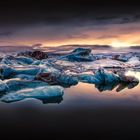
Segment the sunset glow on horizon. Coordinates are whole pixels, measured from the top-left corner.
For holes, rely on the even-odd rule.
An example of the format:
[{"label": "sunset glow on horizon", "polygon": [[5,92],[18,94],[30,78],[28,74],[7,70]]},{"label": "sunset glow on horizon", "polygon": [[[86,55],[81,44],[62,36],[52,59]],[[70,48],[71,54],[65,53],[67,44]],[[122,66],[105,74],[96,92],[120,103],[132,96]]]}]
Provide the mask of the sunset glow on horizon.
[{"label": "sunset glow on horizon", "polygon": [[22,46],[24,45],[31,46],[35,44],[42,44],[42,46],[46,47],[66,45],[76,44],[79,45],[109,45],[116,48],[123,47],[136,46],[140,46],[140,32],[139,30],[140,26],[139,22],[135,23],[117,24],[104,25],[100,25],[98,26],[93,25],[89,26],[85,25],[81,27],[80,26],[76,26],[72,27],[67,25],[65,26],[61,25],[55,26],[41,25],[31,26],[33,27],[28,26],[23,29],[18,30],[14,33],[9,35],[5,34],[0,36],[0,46]]}]

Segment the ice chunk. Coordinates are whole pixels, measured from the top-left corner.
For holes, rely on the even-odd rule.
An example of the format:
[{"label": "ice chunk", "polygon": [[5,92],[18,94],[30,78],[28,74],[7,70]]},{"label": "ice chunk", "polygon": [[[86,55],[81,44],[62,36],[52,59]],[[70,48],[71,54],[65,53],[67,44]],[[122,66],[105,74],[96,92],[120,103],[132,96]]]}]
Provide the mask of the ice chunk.
[{"label": "ice chunk", "polygon": [[34,65],[40,65],[41,63],[41,61],[40,60],[36,60],[31,64]]},{"label": "ice chunk", "polygon": [[123,61],[123,62],[127,62],[130,58],[134,56],[134,53],[132,52],[127,53],[121,54],[116,57],[116,60]]},{"label": "ice chunk", "polygon": [[84,74],[79,76],[79,80],[83,82],[90,83],[96,84],[95,85],[95,86],[100,92],[103,91],[108,90],[112,90],[116,87],[118,86],[119,87],[115,90],[118,92],[122,90],[127,87],[127,88],[131,89],[130,88],[136,87],[134,86],[138,85],[139,81],[136,77],[132,76],[129,76],[125,75],[125,72],[117,73],[119,74],[114,74],[113,72],[111,73],[108,72],[103,69],[99,69],[94,75]]},{"label": "ice chunk", "polygon": [[3,79],[8,78],[14,75],[15,74],[15,70],[9,66],[5,65],[0,65],[0,78]]},{"label": "ice chunk", "polygon": [[130,83],[139,83],[139,79],[138,79],[134,76],[129,75],[125,75],[125,73],[121,72],[120,71],[119,75],[121,82]]},{"label": "ice chunk", "polygon": [[33,63],[33,59],[32,58],[28,58],[23,56],[17,57],[11,55],[7,55],[9,56],[6,56],[2,59],[1,64],[14,65],[12,66],[16,65],[14,66],[21,65],[28,65]]},{"label": "ice chunk", "polygon": [[106,59],[101,59],[103,60],[98,60],[91,62],[72,62],[64,60],[56,60],[53,65],[54,65],[55,68],[56,66],[60,69],[64,69],[62,70],[65,71],[70,70],[71,72],[80,73],[92,70],[97,70],[102,67],[103,68],[108,69],[112,68],[112,69],[116,68],[120,68],[120,69],[124,68],[128,68],[132,67],[132,65],[128,63],[121,62],[116,60]]},{"label": "ice chunk", "polygon": [[83,82],[91,83],[98,84],[114,83],[121,81],[120,80],[119,76],[113,73],[110,73],[106,71],[103,69],[99,69],[99,71],[98,69],[94,75],[91,75],[87,74],[81,75],[79,76],[79,80]]},{"label": "ice chunk", "polygon": [[132,67],[135,67],[140,66],[140,62],[138,57],[134,56],[135,57],[131,57],[128,61],[128,62],[125,63],[132,65]]},{"label": "ice chunk", "polygon": [[16,55],[20,56],[24,56],[34,58],[39,60],[46,59],[48,58],[48,54],[45,52],[38,50],[34,50],[36,51],[29,51],[21,52]]},{"label": "ice chunk", "polygon": [[64,60],[70,61],[73,62],[83,62],[94,61],[96,59],[91,52],[91,49],[79,48],[76,49],[71,52],[71,53],[59,58],[59,59]]},{"label": "ice chunk", "polygon": [[21,90],[20,90],[16,92],[11,92],[7,94],[0,99],[4,102],[10,103],[8,102],[14,102],[22,100],[28,98],[43,99],[43,100],[46,99],[52,99],[58,97],[62,97],[63,95],[63,88],[59,86],[43,86],[45,87],[32,88]]},{"label": "ice chunk", "polygon": [[18,57],[16,57],[16,60],[19,61],[17,62],[21,64],[25,64],[29,65],[33,63],[35,61],[31,58],[29,58],[22,56]]},{"label": "ice chunk", "polygon": [[3,82],[7,85],[8,89],[8,92],[12,91],[16,91],[27,88],[34,88],[43,86],[47,86],[48,84],[44,82],[38,81],[34,81],[22,80],[17,78],[13,79],[15,78],[11,79],[5,80]]},{"label": "ice chunk", "polygon": [[33,75],[21,74],[17,74],[19,75],[16,75],[12,78],[19,78],[25,80],[34,80],[35,78],[35,76]]},{"label": "ice chunk", "polygon": [[39,73],[36,77],[35,79],[38,80],[40,80],[48,83],[52,85],[60,85],[64,87],[69,87],[73,85],[76,85],[78,82],[78,78],[74,76],[70,75],[68,75],[61,73],[51,73],[47,72],[49,73]]},{"label": "ice chunk", "polygon": [[64,87],[69,87],[75,85],[79,84],[78,83],[78,78],[74,76],[62,74],[56,78],[58,83],[60,83],[57,85],[60,85]]},{"label": "ice chunk", "polygon": [[106,59],[103,59],[99,60],[95,60],[97,61],[83,63],[82,66],[86,69],[99,69],[100,67],[105,68],[126,68],[131,67],[131,65],[127,63],[121,62],[116,60]]},{"label": "ice chunk", "polygon": [[35,75],[41,71],[41,68],[39,67],[23,67],[15,69],[15,75],[18,74],[24,74],[31,75]]},{"label": "ice chunk", "polygon": [[47,86],[48,84],[44,82],[38,81],[33,81],[23,80],[16,78],[15,79],[3,80],[5,81],[0,80],[0,93],[7,93],[13,91],[17,91],[23,89],[30,88],[34,88],[43,86]]},{"label": "ice chunk", "polygon": [[0,82],[0,93],[3,93],[7,91],[8,89],[8,87],[6,83],[4,83],[1,79]]},{"label": "ice chunk", "polygon": [[14,77],[16,75],[20,74],[35,75],[39,72],[40,72],[41,68],[39,67],[23,67],[25,66],[21,67],[12,67],[5,65],[1,65],[0,68],[0,77],[3,79]]},{"label": "ice chunk", "polygon": [[86,55],[87,53],[87,55],[91,53],[91,49],[87,48],[77,48],[71,52],[78,53],[84,55]]},{"label": "ice chunk", "polygon": [[[140,58],[140,52],[129,52],[125,53],[117,54],[118,55],[114,58],[117,60],[125,62],[131,61],[130,60],[134,59],[138,58],[136,59]],[[112,55],[112,54],[111,53],[111,55]],[[132,58],[133,59],[131,59],[131,58]]]}]

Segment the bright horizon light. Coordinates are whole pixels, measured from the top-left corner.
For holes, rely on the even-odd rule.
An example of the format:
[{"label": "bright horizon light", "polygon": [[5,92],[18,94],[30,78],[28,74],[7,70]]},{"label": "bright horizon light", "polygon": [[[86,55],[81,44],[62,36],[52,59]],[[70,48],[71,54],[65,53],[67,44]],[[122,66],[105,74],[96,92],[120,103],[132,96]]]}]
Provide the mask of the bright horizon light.
[{"label": "bright horizon light", "polygon": [[137,46],[140,45],[140,44],[133,44],[128,42],[124,42],[116,40],[115,41],[111,41],[113,42],[109,44],[111,46],[116,48],[123,47]]}]

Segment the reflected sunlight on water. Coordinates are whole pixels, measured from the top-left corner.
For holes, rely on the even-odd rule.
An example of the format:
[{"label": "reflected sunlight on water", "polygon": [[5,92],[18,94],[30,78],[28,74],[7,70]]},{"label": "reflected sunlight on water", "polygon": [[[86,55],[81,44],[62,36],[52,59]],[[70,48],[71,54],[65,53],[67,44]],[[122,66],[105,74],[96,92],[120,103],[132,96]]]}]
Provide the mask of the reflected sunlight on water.
[{"label": "reflected sunlight on water", "polygon": [[140,80],[140,72],[132,71],[128,71],[124,74],[127,76],[134,76]]}]

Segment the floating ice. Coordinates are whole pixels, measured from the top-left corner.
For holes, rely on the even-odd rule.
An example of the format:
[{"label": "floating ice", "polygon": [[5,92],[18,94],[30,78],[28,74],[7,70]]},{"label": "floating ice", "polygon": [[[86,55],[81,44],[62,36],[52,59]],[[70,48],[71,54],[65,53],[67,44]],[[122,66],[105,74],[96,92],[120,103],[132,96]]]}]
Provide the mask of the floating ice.
[{"label": "floating ice", "polygon": [[103,91],[108,90],[112,90],[116,87],[118,86],[119,87],[115,90],[118,92],[122,90],[127,87],[129,89],[135,87],[137,84],[138,86],[139,81],[136,77],[127,75],[126,76],[124,72],[122,73],[117,74],[111,73],[108,72],[103,69],[99,69],[94,75],[88,74],[81,75],[79,76],[79,80],[86,83],[91,83],[95,84],[95,86],[100,92]]},{"label": "floating ice", "polygon": [[47,59],[48,58],[48,54],[45,52],[37,50],[33,51],[27,51],[21,52],[16,55],[20,56],[24,56],[29,57],[40,60],[43,59]]},{"label": "floating ice", "polygon": [[40,72],[40,69],[42,68],[31,66],[33,67],[23,67],[25,66],[21,67],[14,67],[6,65],[0,65],[0,77],[4,79],[7,78],[11,78],[15,76],[16,75],[20,74],[35,75],[39,72]]},{"label": "floating ice", "polygon": [[132,63],[125,63],[117,60],[105,59],[100,59],[102,60],[98,60],[90,62],[72,62],[64,60],[58,60],[54,62],[54,67],[56,67],[60,69],[63,69],[63,71],[71,70],[69,71],[73,72],[80,73],[92,70],[97,70],[102,67],[103,68],[108,69],[113,68],[111,69],[117,68],[118,70],[118,68],[122,69],[127,68],[133,68],[132,65],[133,67]]},{"label": "floating ice", "polygon": [[8,87],[6,83],[4,83],[1,79],[0,82],[0,93],[3,93],[7,91],[8,89]]},{"label": "floating ice", "polygon": [[8,92],[13,91],[15,91],[27,88],[34,88],[42,86],[47,86],[48,84],[44,82],[39,81],[35,81],[23,80],[16,78],[14,79],[5,80],[3,81],[7,86],[8,88]]},{"label": "floating ice", "polygon": [[16,92],[11,92],[5,95],[0,99],[4,102],[10,103],[8,102],[14,102],[22,100],[28,98],[43,99],[43,100],[46,99],[52,99],[58,97],[62,97],[63,95],[63,88],[59,86],[43,86],[45,87],[32,88],[21,90],[20,90]]},{"label": "floating ice", "polygon": [[19,53],[16,55],[6,55],[0,59],[0,93],[4,93],[7,95],[0,94],[3,96],[2,101],[8,102],[12,102],[22,100],[26,98],[34,98],[43,100],[44,103],[51,102],[60,102],[62,99],[63,91],[62,87],[67,88],[71,86],[76,85],[79,81],[89,83],[95,84],[95,86],[99,91],[112,90],[115,88],[117,92],[121,91],[125,88],[132,88],[136,86],[140,81],[134,76],[133,77],[124,73],[129,70],[140,69],[140,53],[114,53],[102,54],[104,53],[97,54],[93,54],[90,49],[78,48],[67,54],[49,54],[45,52],[39,51],[27,51]]},{"label": "floating ice", "polygon": [[89,83],[100,84],[115,83],[120,82],[120,77],[117,75],[112,73],[106,72],[104,69],[100,69],[93,75],[84,74],[79,76],[79,80],[83,82]]},{"label": "floating ice", "polygon": [[19,57],[14,57],[16,56],[7,55],[9,56],[6,56],[2,59],[1,64],[5,64],[14,66],[15,64],[15,66],[20,65],[29,65],[33,63],[33,59],[32,58],[28,58],[23,56]]},{"label": "floating ice", "polygon": [[131,57],[128,61],[128,62],[125,63],[132,65],[132,67],[135,67],[140,66],[140,62],[138,57],[134,56],[135,57]]},{"label": "floating ice", "polygon": [[59,58],[60,59],[61,59],[73,62],[83,62],[94,61],[96,59],[91,52],[91,49],[79,48],[76,49],[71,52],[71,53]]},{"label": "floating ice", "polygon": [[135,56],[139,56],[140,55],[135,52],[127,52],[129,53],[118,54],[118,56],[116,58],[117,60],[125,62],[130,61],[128,60]]},{"label": "floating ice", "polygon": [[70,75],[68,75],[61,73],[51,73],[47,72],[49,73],[39,73],[36,77],[35,79],[38,80],[46,82],[52,85],[60,85],[64,87],[70,87],[70,86],[78,84],[78,78],[74,76]]},{"label": "floating ice", "polygon": [[19,78],[25,80],[29,80],[33,81],[35,79],[35,75],[31,75],[23,74],[19,74],[17,75],[16,75],[12,78]]}]

